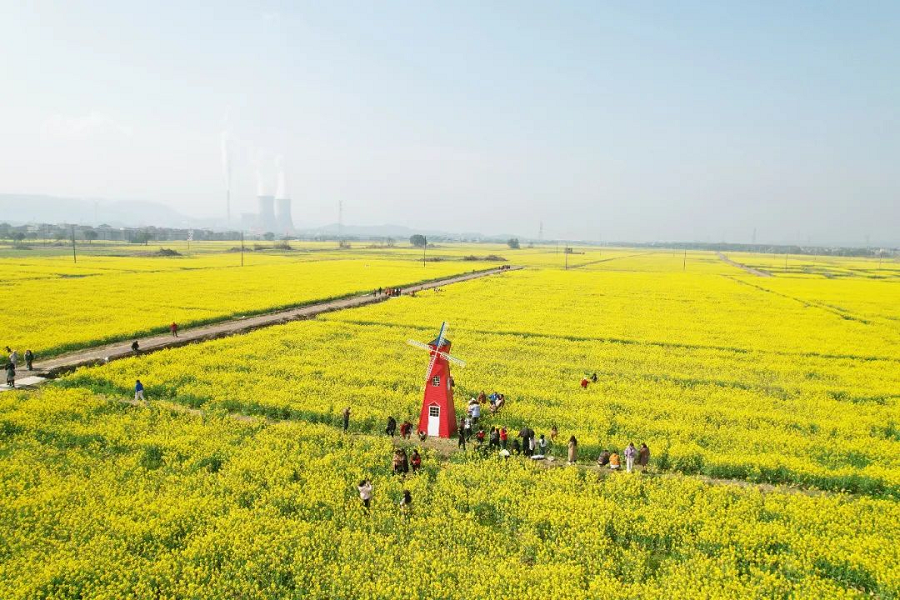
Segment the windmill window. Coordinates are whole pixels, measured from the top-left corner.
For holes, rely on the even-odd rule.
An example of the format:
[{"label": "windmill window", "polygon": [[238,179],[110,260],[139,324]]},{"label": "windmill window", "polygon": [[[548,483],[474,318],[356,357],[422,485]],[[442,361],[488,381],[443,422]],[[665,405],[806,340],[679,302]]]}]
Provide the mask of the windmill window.
[{"label": "windmill window", "polygon": [[439,387],[440,385],[440,378],[439,376],[435,376],[432,380],[432,385],[435,387]]},{"label": "windmill window", "polygon": [[437,406],[430,406],[429,409],[429,416],[432,417],[439,417],[440,411],[439,407]]}]

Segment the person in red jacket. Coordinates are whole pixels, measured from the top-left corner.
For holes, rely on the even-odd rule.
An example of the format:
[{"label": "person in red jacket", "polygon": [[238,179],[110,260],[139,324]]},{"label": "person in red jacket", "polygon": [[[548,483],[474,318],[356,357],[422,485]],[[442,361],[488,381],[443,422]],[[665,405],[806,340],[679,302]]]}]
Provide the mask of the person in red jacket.
[{"label": "person in red jacket", "polygon": [[589,381],[586,377],[583,377],[581,380],[580,385],[582,389],[586,389],[588,387]]},{"label": "person in red jacket", "polygon": [[410,460],[411,465],[413,473],[417,473],[421,465],[421,457],[417,450],[414,450]]},{"label": "person in red jacket", "polygon": [[505,427],[501,427],[500,432],[500,443],[503,449],[507,449],[508,432]]},{"label": "person in red jacket", "polygon": [[177,323],[173,321],[170,326],[170,330],[173,337],[178,337],[177,333],[178,329],[178,327]]}]

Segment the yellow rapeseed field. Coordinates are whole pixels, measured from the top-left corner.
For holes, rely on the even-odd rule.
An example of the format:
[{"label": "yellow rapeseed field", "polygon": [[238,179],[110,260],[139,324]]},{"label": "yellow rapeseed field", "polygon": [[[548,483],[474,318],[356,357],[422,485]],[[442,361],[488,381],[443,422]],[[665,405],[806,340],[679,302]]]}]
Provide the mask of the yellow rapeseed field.
[{"label": "yellow rapeseed field", "polygon": [[[37,257],[27,263],[35,277],[10,279],[20,297],[116,290],[118,280],[166,287],[140,311],[110,317],[117,328],[185,318],[198,307],[183,298],[209,299],[201,320],[384,285],[389,278],[412,280],[485,267],[491,254],[528,268],[383,303],[76,371],[34,392],[0,393],[0,582],[6,598],[147,597],[475,598],[529,595],[582,598],[897,597],[900,593],[900,338],[896,273],[873,276],[870,261],[829,259],[827,269],[754,275],[707,253],[641,249],[577,248],[569,258],[552,246],[520,249],[453,245],[427,250],[443,260],[422,267],[413,248],[311,248],[302,256],[260,253],[241,294],[216,294],[231,279],[228,254],[210,252],[183,259],[185,267],[154,270],[149,257],[97,257],[96,275],[71,279]],[[468,366],[454,370],[458,408],[481,391],[506,393],[507,405],[483,426],[532,427],[539,434],[559,429],[550,469],[515,456],[454,452],[452,442],[398,442],[383,435],[386,417],[416,419],[427,356],[405,344],[407,339],[430,340],[446,319],[454,351]],[[95,306],[60,301],[40,309],[51,324],[37,329],[57,346],[91,343],[101,323]],[[629,441],[652,448],[647,473],[611,473],[591,466],[601,449],[622,451]],[[389,474],[393,445],[422,447],[424,470],[405,479]],[[562,468],[565,441],[573,434],[579,441],[579,467]],[[355,486],[366,477],[375,484],[371,512],[362,510]],[[125,404],[138,377],[145,383],[149,406]],[[772,267],[767,257],[734,254],[731,260],[758,268]],[[349,434],[339,431],[340,409],[353,408]],[[404,488],[414,496],[408,516],[397,505]],[[598,381],[581,390],[580,379],[596,372]]]}]

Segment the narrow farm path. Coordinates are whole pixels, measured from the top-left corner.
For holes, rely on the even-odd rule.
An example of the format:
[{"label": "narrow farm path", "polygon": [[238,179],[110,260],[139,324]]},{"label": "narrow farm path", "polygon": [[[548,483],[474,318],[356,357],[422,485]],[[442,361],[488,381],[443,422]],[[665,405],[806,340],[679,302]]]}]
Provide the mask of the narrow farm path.
[{"label": "narrow farm path", "polygon": [[[324,301],[284,310],[242,318],[234,319],[188,329],[179,330],[178,337],[166,334],[137,338],[141,355],[161,350],[249,332],[256,329],[285,323],[290,321],[308,319],[324,313],[363,306],[389,300],[386,296],[368,293]],[[37,385],[50,378],[83,366],[106,363],[113,360],[134,356],[130,340],[82,349],[42,361],[34,362],[34,371],[26,371],[23,364],[19,370],[20,386],[24,387]],[[520,265],[478,271],[401,287],[404,294],[418,292],[520,269]],[[0,392],[7,391],[9,387],[0,384]]]},{"label": "narrow farm path", "polygon": [[748,273],[752,274],[759,277],[773,277],[773,274],[767,271],[756,269],[735,261],[729,258],[721,252],[717,252],[717,255],[721,260],[730,265],[743,270]]}]

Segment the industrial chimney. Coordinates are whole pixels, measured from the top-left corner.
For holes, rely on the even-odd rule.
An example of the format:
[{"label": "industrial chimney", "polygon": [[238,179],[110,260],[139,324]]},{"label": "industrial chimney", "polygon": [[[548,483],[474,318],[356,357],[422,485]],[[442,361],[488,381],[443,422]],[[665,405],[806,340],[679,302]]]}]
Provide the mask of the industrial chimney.
[{"label": "industrial chimney", "polygon": [[274,197],[269,195],[260,195],[258,198],[258,226],[261,231],[266,232],[276,232],[278,229],[278,223],[275,216],[274,209]]},{"label": "industrial chimney", "polygon": [[294,229],[291,212],[291,206],[292,200],[287,198],[278,198],[275,200],[276,208],[276,216],[279,233],[288,234],[293,233]]}]

